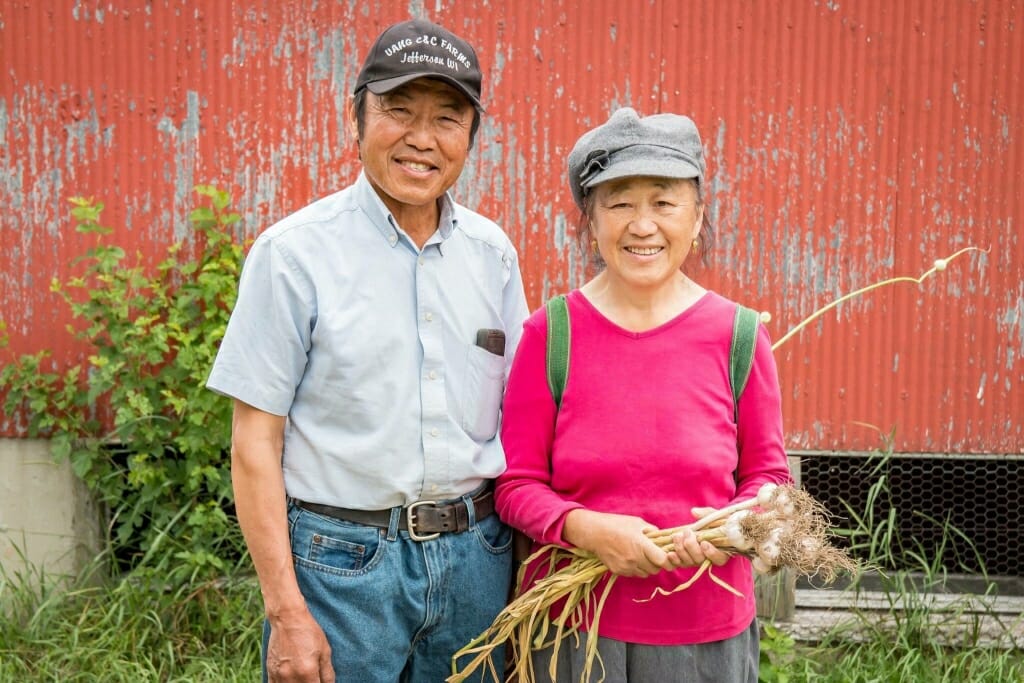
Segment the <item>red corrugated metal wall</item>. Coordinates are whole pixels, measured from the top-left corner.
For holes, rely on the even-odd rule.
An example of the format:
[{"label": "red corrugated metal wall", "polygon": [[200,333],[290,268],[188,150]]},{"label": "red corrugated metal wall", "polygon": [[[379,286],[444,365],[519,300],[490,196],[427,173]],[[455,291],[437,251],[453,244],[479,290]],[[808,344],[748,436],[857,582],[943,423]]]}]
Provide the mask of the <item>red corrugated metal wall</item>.
[{"label": "red corrugated metal wall", "polygon": [[[531,304],[582,282],[582,266],[571,236],[576,216],[564,179],[564,158],[577,136],[620,105],[690,114],[698,122],[708,146],[718,244],[713,268],[698,275],[706,285],[774,315],[769,327],[776,339],[818,307],[848,291],[894,275],[919,275],[939,258],[971,244],[988,250],[963,256],[936,278],[874,292],[826,315],[778,349],[789,443],[793,449],[860,450],[878,445],[877,435],[860,422],[895,430],[897,450],[934,453],[1021,453],[1024,449],[1024,206],[1017,196],[1024,180],[1024,3],[1018,1],[758,0],[479,2],[235,0],[0,1],[0,227],[0,317],[9,324],[9,354],[53,347],[58,367],[78,355],[62,333],[68,318],[47,287],[85,247],[69,220],[67,197],[91,194],[106,200],[116,239],[152,257],[184,235],[193,184],[215,183],[233,192],[250,236],[302,204],[348,183],[358,169],[342,110],[361,58],[380,28],[413,12],[445,24],[477,44],[486,74],[488,116],[457,193],[463,201],[500,220],[520,249]],[[0,429],[16,436],[19,426],[6,415]]]}]

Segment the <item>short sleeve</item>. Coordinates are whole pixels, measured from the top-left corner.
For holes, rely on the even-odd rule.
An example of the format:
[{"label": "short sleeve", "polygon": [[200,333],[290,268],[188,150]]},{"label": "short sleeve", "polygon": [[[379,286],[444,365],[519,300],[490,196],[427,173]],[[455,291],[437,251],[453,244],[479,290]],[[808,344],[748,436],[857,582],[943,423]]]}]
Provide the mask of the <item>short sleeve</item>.
[{"label": "short sleeve", "polygon": [[300,267],[297,261],[279,241],[265,234],[256,241],[246,258],[240,279],[238,297],[207,383],[207,388],[276,415],[287,415],[296,391],[304,373],[316,318],[315,296],[310,278]]}]

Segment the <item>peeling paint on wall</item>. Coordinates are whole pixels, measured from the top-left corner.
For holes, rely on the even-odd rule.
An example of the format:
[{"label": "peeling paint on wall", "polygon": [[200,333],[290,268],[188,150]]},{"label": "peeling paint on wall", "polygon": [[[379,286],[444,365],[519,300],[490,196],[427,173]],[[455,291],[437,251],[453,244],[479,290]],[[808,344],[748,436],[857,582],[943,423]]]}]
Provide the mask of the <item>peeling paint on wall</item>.
[{"label": "peeling paint on wall", "polygon": [[1017,382],[1019,390],[1024,390],[1024,369],[1021,369],[1021,362],[1024,358],[1024,284],[1019,283],[1015,292],[1008,292],[1005,303],[1002,309],[1002,314],[997,316],[1000,326],[1000,332],[1005,338],[1005,356],[1004,369],[1009,373],[1017,372]]},{"label": "peeling paint on wall", "polygon": [[918,276],[936,260],[970,244],[990,250],[960,258],[938,277],[873,292],[824,316],[778,350],[789,444],[792,448],[864,450],[877,446],[877,434],[857,422],[895,430],[896,449],[915,452],[1012,453],[1024,452],[1024,245],[1017,229],[1024,216],[1016,191],[1024,182],[1021,1],[990,0],[954,5],[908,0],[895,12],[888,1],[732,3],[715,0],[648,2],[467,3],[461,0],[347,1],[155,0],[140,5],[74,0],[43,4],[0,0],[0,47],[6,59],[0,82],[0,199],[6,209],[0,234],[0,315],[9,325],[13,353],[52,347],[56,366],[82,353],[61,335],[67,318],[47,290],[51,277],[64,276],[85,245],[72,228],[66,199],[79,194],[101,198],[116,238],[154,260],[172,240],[187,239],[193,185],[208,182],[232,191],[250,237],[293,210],[352,181],[360,168],[344,111],[360,60],[375,35],[391,21],[425,15],[467,36],[477,46],[485,73],[486,115],[455,196],[505,227],[519,251],[531,305],[584,282],[586,263],[576,239],[577,212],[565,182],[565,157],[578,135],[627,104],[645,113],[675,111],[693,116],[705,138],[709,168],[708,201],[717,236],[712,268],[696,272],[702,284],[774,315],[769,330],[777,339],[806,315],[842,294],[891,276]]}]

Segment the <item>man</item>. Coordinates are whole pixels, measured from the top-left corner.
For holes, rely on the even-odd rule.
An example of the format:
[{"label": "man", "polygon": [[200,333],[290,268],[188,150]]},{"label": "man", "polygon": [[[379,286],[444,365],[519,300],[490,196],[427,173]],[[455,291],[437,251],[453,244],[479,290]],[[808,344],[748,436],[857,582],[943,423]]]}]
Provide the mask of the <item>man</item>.
[{"label": "man", "polygon": [[348,114],[364,168],[354,185],[305,207],[268,229],[254,242],[241,275],[238,299],[207,385],[235,400],[232,434],[232,475],[238,519],[256,568],[265,604],[264,677],[272,681],[439,682],[451,673],[451,655],[488,626],[507,598],[511,567],[510,532],[493,513],[492,479],[504,470],[504,456],[496,435],[504,378],[528,311],[514,247],[496,224],[455,203],[447,192],[460,175],[479,125],[481,74],[475,50],[461,38],[426,20],[391,25],[374,43],[358,76]]}]

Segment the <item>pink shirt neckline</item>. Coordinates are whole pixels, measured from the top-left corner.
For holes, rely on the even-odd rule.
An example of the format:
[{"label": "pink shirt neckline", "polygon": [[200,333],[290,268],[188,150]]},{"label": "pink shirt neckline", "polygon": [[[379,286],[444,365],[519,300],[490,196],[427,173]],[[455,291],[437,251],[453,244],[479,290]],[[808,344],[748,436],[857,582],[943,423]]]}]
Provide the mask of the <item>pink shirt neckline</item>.
[{"label": "pink shirt neckline", "polygon": [[581,290],[577,289],[570,292],[568,296],[578,300],[590,312],[597,318],[599,322],[610,330],[627,337],[636,339],[653,336],[666,332],[698,312],[706,304],[712,292],[706,291],[693,303],[674,317],[655,327],[642,331],[632,331],[617,324],[600,311],[586,296]]}]

